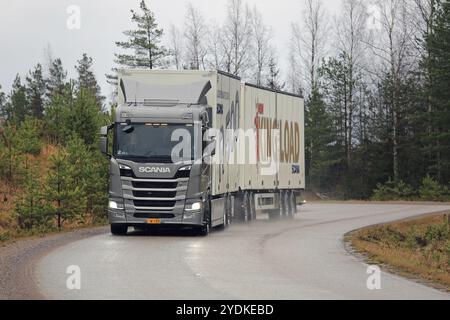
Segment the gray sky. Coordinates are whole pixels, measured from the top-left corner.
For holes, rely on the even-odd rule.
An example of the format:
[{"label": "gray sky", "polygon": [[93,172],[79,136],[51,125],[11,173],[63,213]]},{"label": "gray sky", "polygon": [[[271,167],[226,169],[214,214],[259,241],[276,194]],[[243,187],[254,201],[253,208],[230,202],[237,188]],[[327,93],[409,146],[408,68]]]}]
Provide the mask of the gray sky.
[{"label": "gray sky", "polygon": [[[9,92],[14,77],[18,72],[23,79],[26,73],[38,62],[45,64],[46,59],[45,48],[50,46],[53,57],[60,57],[70,76],[75,77],[74,65],[84,52],[93,57],[95,72],[104,95],[109,95],[110,91],[104,76],[113,66],[113,53],[117,50],[113,42],[122,39],[122,31],[130,28],[130,9],[138,7],[139,0],[0,0],[2,10],[0,12],[0,83],[3,91]],[[286,49],[289,38],[290,24],[294,21],[301,21],[302,17],[303,0],[246,0],[251,7],[255,5],[259,8],[267,24],[273,28],[275,45],[277,47],[282,67],[287,57]],[[187,0],[147,0],[147,4],[154,10],[158,24],[167,31],[172,23],[182,28]],[[221,23],[226,16],[226,0],[190,0],[194,5],[200,8],[207,21]],[[81,30],[69,30],[66,26],[69,15],[66,11],[70,5],[78,5],[81,10]],[[340,0],[324,0],[325,5],[330,13],[334,14],[339,7]]]}]

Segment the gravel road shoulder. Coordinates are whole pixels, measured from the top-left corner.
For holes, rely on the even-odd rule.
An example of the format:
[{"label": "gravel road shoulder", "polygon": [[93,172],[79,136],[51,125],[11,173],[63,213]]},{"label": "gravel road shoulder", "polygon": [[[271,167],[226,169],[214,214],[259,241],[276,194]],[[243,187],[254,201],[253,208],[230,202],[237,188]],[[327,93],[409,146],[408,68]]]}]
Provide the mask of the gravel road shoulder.
[{"label": "gravel road shoulder", "polygon": [[75,241],[87,238],[108,232],[108,227],[99,227],[88,229],[82,229],[65,233],[61,233],[39,238],[35,238],[18,241],[0,248],[0,300],[35,300],[44,299],[37,288],[33,275],[34,266],[40,258],[59,247]]}]

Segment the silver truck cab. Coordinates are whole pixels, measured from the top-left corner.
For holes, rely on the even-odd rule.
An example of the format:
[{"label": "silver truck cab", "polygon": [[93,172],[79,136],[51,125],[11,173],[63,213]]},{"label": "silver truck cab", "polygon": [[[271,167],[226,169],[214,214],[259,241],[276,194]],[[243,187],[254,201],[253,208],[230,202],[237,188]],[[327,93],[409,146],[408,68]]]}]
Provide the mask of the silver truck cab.
[{"label": "silver truck cab", "polygon": [[[101,150],[110,157],[110,175],[108,215],[112,233],[116,235],[126,235],[129,226],[140,228],[170,226],[197,228],[202,234],[208,234],[211,226],[210,215],[210,166],[202,162],[204,149],[203,136],[210,126],[211,110],[204,98],[205,94],[211,86],[206,83],[197,86],[198,89],[190,92],[197,92],[197,98],[182,98],[197,102],[187,103],[177,100],[147,99],[148,95],[152,96],[152,90],[141,86],[140,92],[142,97],[138,99],[138,92],[132,91],[133,101],[120,105],[115,111],[115,123],[101,129]],[[125,94],[130,93],[126,89],[126,84],[122,83],[121,86]],[[111,153],[111,145],[108,136],[113,137]],[[128,84],[134,88],[138,86],[135,84]]]}]

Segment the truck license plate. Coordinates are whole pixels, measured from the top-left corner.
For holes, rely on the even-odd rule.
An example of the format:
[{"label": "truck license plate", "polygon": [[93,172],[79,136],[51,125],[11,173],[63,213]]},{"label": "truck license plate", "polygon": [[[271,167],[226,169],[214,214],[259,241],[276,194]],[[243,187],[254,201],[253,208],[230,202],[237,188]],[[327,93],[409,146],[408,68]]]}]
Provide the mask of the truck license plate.
[{"label": "truck license plate", "polygon": [[161,219],[147,219],[147,224],[161,224]]}]

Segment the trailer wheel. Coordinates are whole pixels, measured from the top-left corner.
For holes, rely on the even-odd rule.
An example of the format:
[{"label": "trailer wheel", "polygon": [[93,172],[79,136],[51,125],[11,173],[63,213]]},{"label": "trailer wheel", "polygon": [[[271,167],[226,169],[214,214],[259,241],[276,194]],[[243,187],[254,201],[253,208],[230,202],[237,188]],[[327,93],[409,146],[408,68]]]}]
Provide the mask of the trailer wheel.
[{"label": "trailer wheel", "polygon": [[249,222],[253,219],[252,218],[250,203],[250,194],[247,192],[245,192],[243,199],[243,206],[242,206],[244,211],[243,216],[243,221],[245,222]]},{"label": "trailer wheel", "polygon": [[110,225],[112,235],[117,236],[123,236],[127,235],[128,231],[128,227],[127,225],[115,224],[111,224],[111,227]]},{"label": "trailer wheel", "polygon": [[286,200],[286,192],[282,191],[280,191],[280,213],[282,217],[284,217],[288,216],[288,211],[289,211],[288,207],[288,203]]},{"label": "trailer wheel", "polygon": [[223,215],[223,224],[219,227],[224,230],[228,228],[231,223],[230,204],[229,206],[228,198],[228,196],[225,200],[225,205]]},{"label": "trailer wheel", "polygon": [[294,208],[292,198],[292,193],[293,192],[289,191],[285,193],[285,199],[287,210],[287,217],[289,218],[293,218],[294,214]]},{"label": "trailer wheel", "polygon": [[253,193],[251,193],[250,196],[250,209],[252,220],[256,220],[256,214],[255,201],[255,197]]},{"label": "trailer wheel", "polygon": [[294,192],[292,192],[291,195],[291,202],[293,210],[293,215],[297,214],[298,211],[297,206],[296,196]]}]

